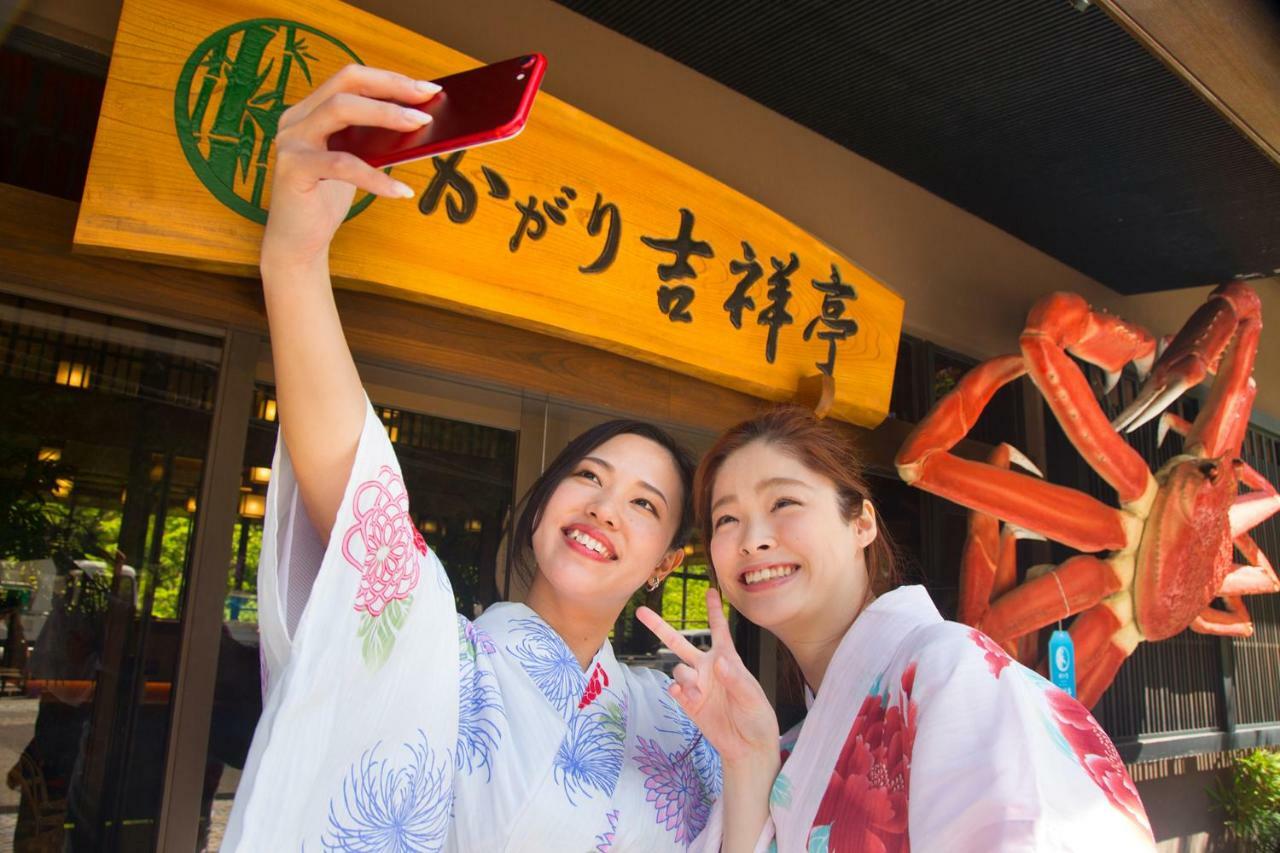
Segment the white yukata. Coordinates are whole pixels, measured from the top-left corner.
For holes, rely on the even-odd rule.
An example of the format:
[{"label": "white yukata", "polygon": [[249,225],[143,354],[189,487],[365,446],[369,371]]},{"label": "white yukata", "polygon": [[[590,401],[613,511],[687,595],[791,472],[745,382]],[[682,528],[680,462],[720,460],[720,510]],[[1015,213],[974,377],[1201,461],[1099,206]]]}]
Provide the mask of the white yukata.
[{"label": "white yukata", "polygon": [[232,810],[223,849],[251,851],[593,851],[684,851],[702,831],[721,786],[719,757],[665,691],[671,680],[658,671],[620,665],[606,640],[585,673],[559,635],[524,604],[495,604],[474,622],[456,613],[446,571],[413,526],[398,463],[380,420],[369,406],[353,470],[326,550],[309,524],[283,443],[278,444],[267,502],[259,581],[265,703]]},{"label": "white yukata", "polygon": [[[943,620],[923,587],[908,585],[881,596],[860,615],[838,646],[816,699],[808,695],[808,717],[782,737],[783,764],[770,796],[770,817],[755,849],[791,853],[896,853],[907,850],[985,853],[996,851],[1152,851],[1155,847],[1145,811],[1113,744],[1083,706],[1044,679],[1010,659],[993,641],[971,627]],[[716,851],[722,836],[723,807],[718,803],[697,848]]]}]

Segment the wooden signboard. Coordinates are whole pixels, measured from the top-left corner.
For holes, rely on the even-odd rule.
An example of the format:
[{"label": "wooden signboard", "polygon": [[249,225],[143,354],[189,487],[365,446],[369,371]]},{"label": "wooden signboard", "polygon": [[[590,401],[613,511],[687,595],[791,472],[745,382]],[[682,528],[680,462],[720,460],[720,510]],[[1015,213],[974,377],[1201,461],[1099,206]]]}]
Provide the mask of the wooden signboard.
[{"label": "wooden signboard", "polygon": [[[833,416],[874,427],[887,413],[904,300],[818,240],[749,198],[543,92],[523,133],[514,140],[394,168],[393,174],[419,192],[415,202],[358,197],[332,248],[331,269],[339,286],[378,291],[574,340],[772,400],[792,399],[801,381],[825,373],[834,378]],[[242,275],[256,275],[258,245],[270,200],[273,141],[280,113],[345,64],[359,61],[429,79],[479,65],[464,55],[335,0],[125,0],[75,239],[84,250]],[[545,54],[554,70],[555,45],[529,45]]]}]

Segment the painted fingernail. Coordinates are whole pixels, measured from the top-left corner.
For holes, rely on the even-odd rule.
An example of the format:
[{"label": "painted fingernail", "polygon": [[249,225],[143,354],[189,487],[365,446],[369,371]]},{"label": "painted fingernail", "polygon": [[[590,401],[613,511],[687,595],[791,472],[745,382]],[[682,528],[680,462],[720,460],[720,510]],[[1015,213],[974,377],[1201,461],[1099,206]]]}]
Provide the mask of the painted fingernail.
[{"label": "painted fingernail", "polygon": [[405,183],[396,181],[393,187],[393,193],[395,197],[405,198],[406,199],[414,197],[415,191]]},{"label": "painted fingernail", "polygon": [[440,91],[441,87],[436,83],[429,81],[417,81],[415,85],[417,90],[421,93],[427,95],[431,95]]},{"label": "painted fingernail", "polygon": [[427,113],[411,108],[403,108],[402,112],[405,118],[418,124],[424,124],[432,120],[432,117]]}]

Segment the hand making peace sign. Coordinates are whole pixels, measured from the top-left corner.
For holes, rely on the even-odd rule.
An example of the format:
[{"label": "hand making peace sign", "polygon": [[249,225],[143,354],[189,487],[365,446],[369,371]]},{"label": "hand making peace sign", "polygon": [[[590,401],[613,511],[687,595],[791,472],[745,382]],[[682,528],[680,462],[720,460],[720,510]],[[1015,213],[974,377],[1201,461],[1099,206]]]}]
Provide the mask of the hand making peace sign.
[{"label": "hand making peace sign", "polygon": [[701,651],[651,609],[642,606],[637,612],[637,618],[683,661],[672,671],[675,682],[669,689],[671,695],[719,753],[726,766],[757,760],[762,756],[776,760],[779,747],[779,730],[776,715],[760,685],[747,669],[735,649],[717,589],[708,589],[706,596],[712,647],[710,651]]}]

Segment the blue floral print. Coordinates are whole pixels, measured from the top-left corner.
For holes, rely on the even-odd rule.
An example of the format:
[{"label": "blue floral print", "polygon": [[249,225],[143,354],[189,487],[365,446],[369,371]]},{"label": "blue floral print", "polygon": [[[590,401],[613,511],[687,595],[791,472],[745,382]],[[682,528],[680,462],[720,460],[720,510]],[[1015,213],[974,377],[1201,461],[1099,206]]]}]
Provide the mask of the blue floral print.
[{"label": "blue floral print", "polygon": [[419,729],[419,741],[403,744],[410,757],[406,766],[395,766],[387,759],[376,759],[380,743],[365,752],[358,764],[351,767],[343,785],[341,804],[330,799],[329,816],[330,831],[320,840],[325,850],[358,853],[382,853],[386,851],[425,853],[442,850],[446,839],[452,806],[451,767],[447,757],[438,763],[424,733]]},{"label": "blue floral print", "polygon": [[544,622],[537,619],[521,619],[512,621],[513,632],[522,637],[514,648],[507,647],[510,654],[518,660],[521,666],[552,705],[568,720],[585,688],[586,678],[577,660],[559,635]]}]

